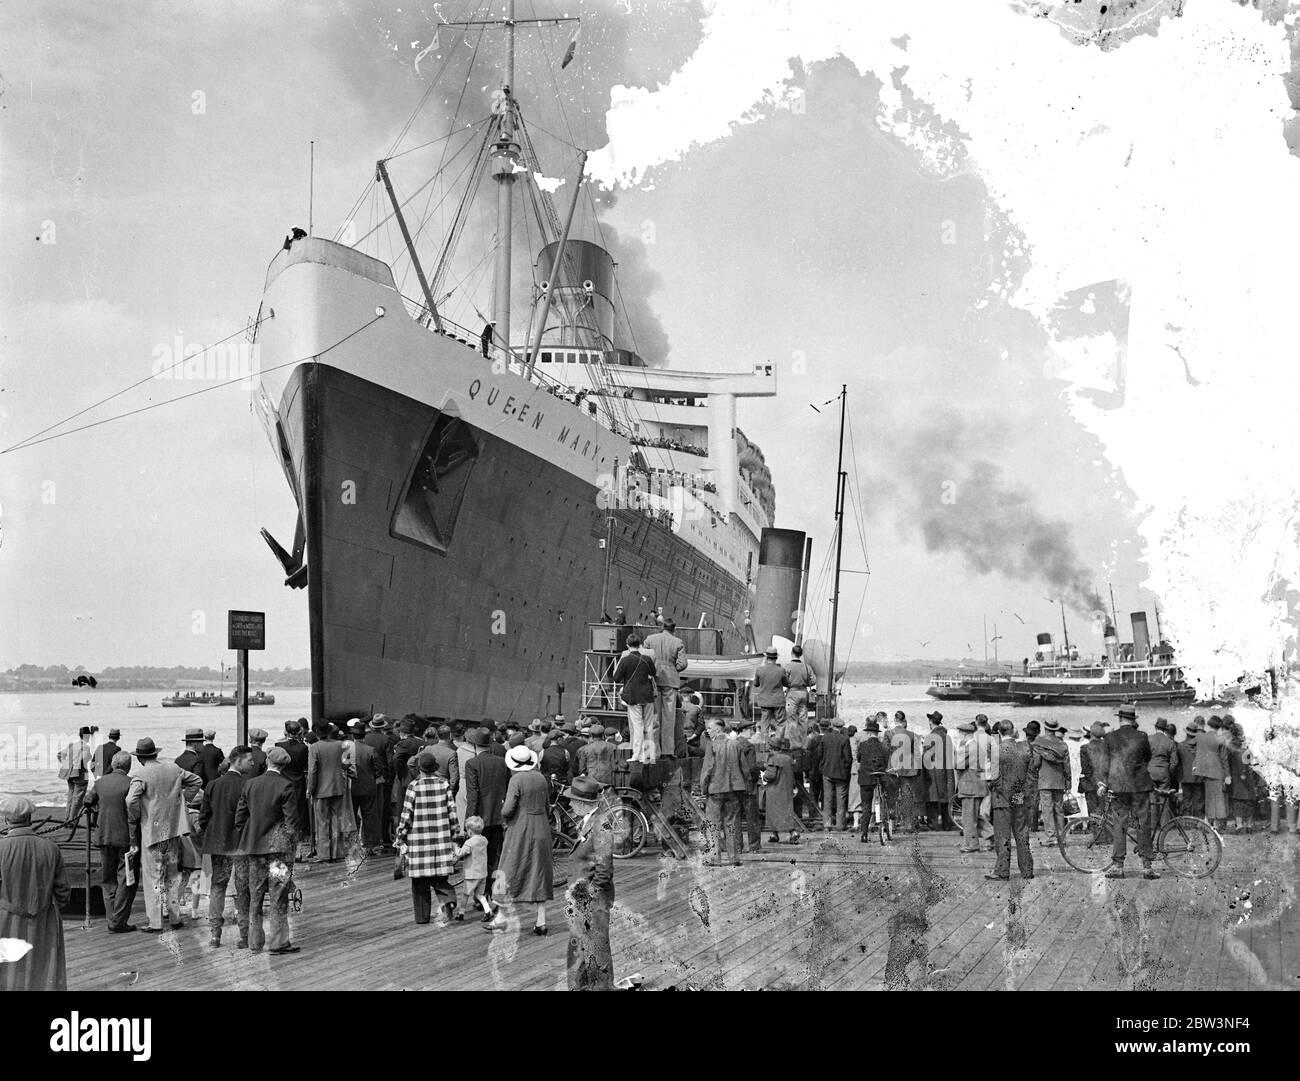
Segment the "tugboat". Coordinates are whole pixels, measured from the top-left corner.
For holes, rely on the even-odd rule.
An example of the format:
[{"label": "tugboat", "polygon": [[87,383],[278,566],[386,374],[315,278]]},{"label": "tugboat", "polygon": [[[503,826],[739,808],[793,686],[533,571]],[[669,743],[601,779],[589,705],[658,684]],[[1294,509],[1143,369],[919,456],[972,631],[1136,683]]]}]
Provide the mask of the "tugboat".
[{"label": "tugboat", "polygon": [[192,696],[182,695],[180,691],[175,691],[172,696],[163,699],[161,703],[163,708],[174,708],[189,707],[192,703]]},{"label": "tugboat", "polygon": [[926,694],[937,699],[945,701],[958,700],[972,700],[974,696],[966,679],[959,677],[944,677],[937,674],[930,680],[926,690]]}]

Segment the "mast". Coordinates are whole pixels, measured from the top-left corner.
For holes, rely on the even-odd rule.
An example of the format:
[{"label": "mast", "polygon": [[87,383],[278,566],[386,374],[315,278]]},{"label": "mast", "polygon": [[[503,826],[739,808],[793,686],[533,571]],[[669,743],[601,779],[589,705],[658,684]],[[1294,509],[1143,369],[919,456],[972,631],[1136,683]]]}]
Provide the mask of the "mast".
[{"label": "mast", "polygon": [[846,476],[843,470],[843,452],[846,415],[847,385],[843,383],[841,393],[841,411],[837,466],[835,517],[836,532],[835,585],[832,601],[831,632],[829,651],[829,689],[830,717],[837,715],[837,697],[835,693],[835,665],[843,535],[844,488]]},{"label": "mast", "polygon": [[1068,630],[1066,623],[1063,599],[1058,601],[1061,607],[1062,622],[1066,660],[1067,667],[1071,662]]},{"label": "mast", "polygon": [[1157,634],[1157,646],[1164,642],[1160,623],[1159,610],[1158,603],[1155,603],[1154,610]]},{"label": "mast", "polygon": [[425,275],[395,192],[384,160],[379,160],[376,165],[376,176],[384,185],[393,207],[395,216],[425,300],[428,311],[437,329],[442,332],[443,326],[429,284]]},{"label": "mast", "polygon": [[514,175],[519,165],[520,149],[515,139],[513,90],[515,67],[515,0],[509,0],[505,23],[507,40],[505,80],[502,90],[499,137],[494,147],[490,173],[498,184],[497,203],[497,247],[493,293],[494,337],[498,347],[497,357],[508,366],[510,352],[513,192]]},{"label": "mast", "polygon": [[552,305],[553,298],[573,219],[581,193],[587,155],[585,149],[580,155],[576,180],[571,201],[541,303],[541,310],[537,321],[531,349],[526,355],[525,366],[526,373],[531,374],[536,362],[546,324]]},{"label": "mast", "polygon": [[987,616],[984,614],[983,621],[984,658],[984,667],[987,671],[988,665],[988,631]]}]

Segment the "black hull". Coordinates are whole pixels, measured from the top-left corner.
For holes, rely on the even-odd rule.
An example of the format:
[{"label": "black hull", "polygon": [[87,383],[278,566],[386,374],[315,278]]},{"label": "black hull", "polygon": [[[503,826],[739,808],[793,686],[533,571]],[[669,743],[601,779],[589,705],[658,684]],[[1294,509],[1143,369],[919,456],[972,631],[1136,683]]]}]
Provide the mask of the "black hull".
[{"label": "black hull", "polygon": [[1131,688],[1115,687],[1116,688],[1076,689],[1070,691],[1046,692],[1013,691],[1012,695],[1015,705],[1032,706],[1043,706],[1147,704],[1189,704],[1194,701],[1195,691],[1191,689],[1173,690],[1135,690]]},{"label": "black hull", "polygon": [[[596,487],[486,431],[470,428],[477,450],[445,550],[436,551],[398,535],[400,514],[420,458],[442,414],[429,406],[321,363],[295,368],[284,389],[278,411],[288,472],[305,528],[311,645],[313,719],[411,712],[444,720],[517,719],[560,708],[556,683],[566,684],[564,700],[573,712],[580,697],[586,621],[600,618],[607,512],[598,507]],[[624,604],[629,622],[651,622],[657,606],[684,625],[695,626],[704,611],[723,632],[723,651],[741,653],[746,586],[661,524],[631,511],[617,510],[613,536],[607,605]]]}]

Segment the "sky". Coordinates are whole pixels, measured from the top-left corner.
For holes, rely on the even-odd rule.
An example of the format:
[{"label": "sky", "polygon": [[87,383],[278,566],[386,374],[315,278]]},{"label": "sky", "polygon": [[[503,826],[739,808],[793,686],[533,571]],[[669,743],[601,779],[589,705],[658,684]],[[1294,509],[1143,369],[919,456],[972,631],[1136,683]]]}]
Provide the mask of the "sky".
[{"label": "sky", "polygon": [[[623,288],[646,301],[632,328],[649,341],[658,317],[672,368],[730,370],[769,360],[778,368],[779,397],[741,404],[739,424],[764,450],[776,486],[777,524],[812,534],[816,569],[830,553],[839,386],[848,384],[851,492],[845,547],[845,576],[840,625],[852,659],[983,656],[985,618],[1003,659],[1030,655],[1036,630],[1059,631],[1063,596],[1073,641],[1097,649],[1096,599],[1112,584],[1119,613],[1155,609],[1201,679],[1220,681],[1273,660],[1294,637],[1300,554],[1294,460],[1290,253],[1296,169],[1289,60],[1295,20],[1282,4],[1187,3],[1180,19],[1152,0],[1107,23],[1095,5],[939,3],[888,10],[854,3],[624,2],[568,4],[584,21],[573,66],[556,74],[562,116],[542,74],[572,34],[568,27],[530,31],[517,84],[525,114],[591,151],[605,223],[619,233]],[[333,234],[446,57],[451,74],[470,46],[448,31],[417,73],[414,57],[432,38],[435,6],[353,0],[321,5],[211,0],[202,4],[5,4],[0,119],[0,450],[138,382],[65,428],[203,390],[179,402],[0,456],[0,664],[219,664],[228,607],[266,610],[268,647],[259,667],[307,663],[306,594],[288,590],[257,529],[292,537],[293,501],[242,387],[150,378],[160,354],[236,334],[256,312],[266,267],[291,225],[306,225],[308,140],[315,140],[314,232]],[[462,112],[485,116],[496,81],[488,44]],[[417,119],[407,144],[443,136],[449,107],[437,98]],[[814,631],[827,630],[830,586],[823,572],[813,588]],[[394,165],[400,191],[419,183],[416,156]],[[552,139],[557,176],[572,171],[572,154]],[[444,18],[461,18],[473,5],[441,4]]]}]

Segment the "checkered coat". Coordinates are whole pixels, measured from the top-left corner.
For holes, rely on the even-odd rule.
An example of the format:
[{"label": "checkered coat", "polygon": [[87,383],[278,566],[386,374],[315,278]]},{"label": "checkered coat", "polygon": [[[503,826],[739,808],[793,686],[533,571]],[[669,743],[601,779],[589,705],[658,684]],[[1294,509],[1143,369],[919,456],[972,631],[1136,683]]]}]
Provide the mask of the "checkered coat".
[{"label": "checkered coat", "polygon": [[420,776],[408,786],[396,834],[397,844],[406,846],[408,862],[407,875],[413,878],[450,875],[454,869],[457,846],[453,838],[461,829],[448,781],[437,774]]}]

